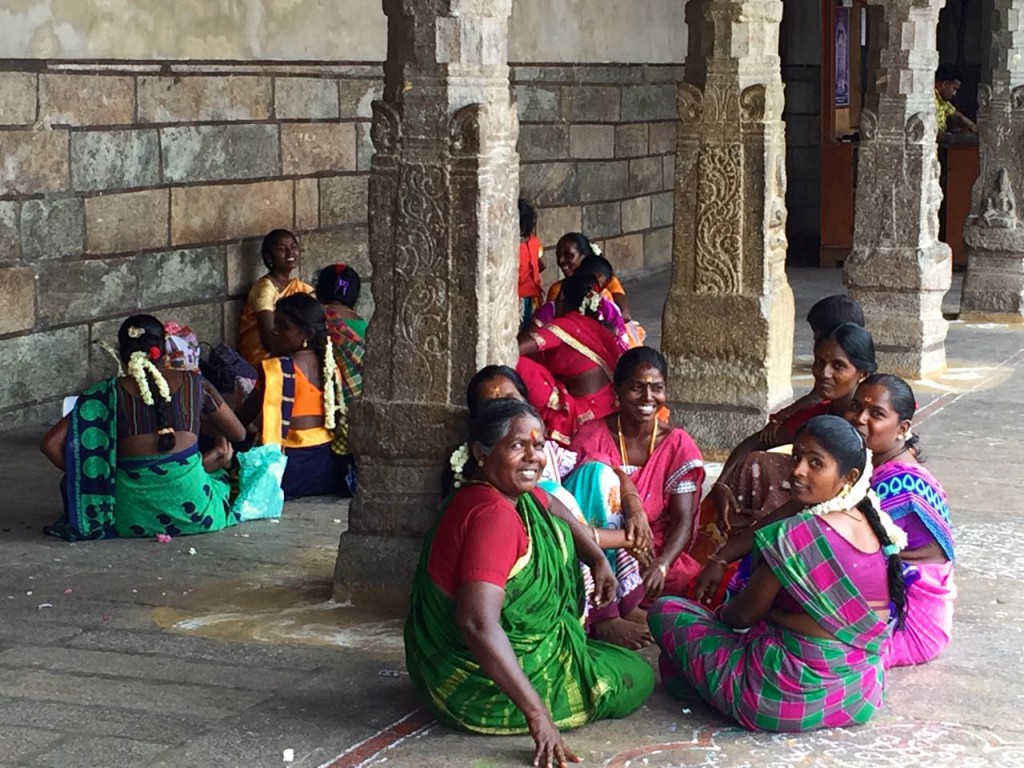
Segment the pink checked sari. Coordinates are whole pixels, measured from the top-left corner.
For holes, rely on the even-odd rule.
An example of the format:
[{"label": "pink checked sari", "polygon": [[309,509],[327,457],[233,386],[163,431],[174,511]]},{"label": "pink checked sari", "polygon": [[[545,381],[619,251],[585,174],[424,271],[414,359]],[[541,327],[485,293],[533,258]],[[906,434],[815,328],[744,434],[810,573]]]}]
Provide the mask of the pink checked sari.
[{"label": "pink checked sari", "polygon": [[693,498],[693,526],[683,552],[671,565],[666,576],[664,594],[683,595],[703,567],[689,554],[697,535],[699,512],[699,500],[705,473],[701,452],[683,429],[675,428],[665,437],[645,464],[639,467],[623,464],[618,444],[603,419],[596,419],[580,426],[571,447],[579,455],[579,464],[595,461],[623,469],[636,486],[652,530],[655,552],[660,554],[672,529],[672,521],[668,507],[671,496],[678,494],[690,494]]},{"label": "pink checked sari", "polygon": [[[858,592],[852,575],[846,573],[825,535],[820,520],[806,513],[755,531],[755,547],[789,596],[835,639],[811,637],[788,630],[765,619],[743,634],[731,628],[702,606],[687,599],[665,598],[656,602],[649,612],[649,626],[661,650],[660,666],[663,682],[672,694],[683,697],[691,686],[708,702],[747,729],[790,732],[861,724],[869,720],[882,704],[885,674],[880,653],[889,629]],[[877,565],[884,579],[885,560],[879,555]]]}]

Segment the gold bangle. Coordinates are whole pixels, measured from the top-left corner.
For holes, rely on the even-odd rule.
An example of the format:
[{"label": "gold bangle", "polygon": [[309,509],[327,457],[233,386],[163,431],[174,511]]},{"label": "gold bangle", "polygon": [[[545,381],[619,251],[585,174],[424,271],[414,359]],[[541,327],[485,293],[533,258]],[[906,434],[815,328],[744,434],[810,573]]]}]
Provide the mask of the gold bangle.
[{"label": "gold bangle", "polygon": [[629,492],[622,495],[623,502],[627,498],[631,497],[635,497],[639,501],[642,503],[642,499],[637,492]]},{"label": "gold bangle", "polygon": [[598,530],[595,526],[590,528],[595,543],[600,549],[601,547]]}]

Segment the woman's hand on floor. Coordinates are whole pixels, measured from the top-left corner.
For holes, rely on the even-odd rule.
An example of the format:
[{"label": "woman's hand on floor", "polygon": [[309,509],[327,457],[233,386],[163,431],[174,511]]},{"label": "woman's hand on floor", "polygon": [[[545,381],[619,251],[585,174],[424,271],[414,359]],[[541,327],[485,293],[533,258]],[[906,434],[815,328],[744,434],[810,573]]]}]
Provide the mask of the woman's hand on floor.
[{"label": "woman's hand on floor", "polygon": [[582,761],[565,744],[560,733],[546,712],[542,716],[528,721],[529,731],[536,745],[532,765],[538,768],[563,768],[570,763],[577,763]]}]

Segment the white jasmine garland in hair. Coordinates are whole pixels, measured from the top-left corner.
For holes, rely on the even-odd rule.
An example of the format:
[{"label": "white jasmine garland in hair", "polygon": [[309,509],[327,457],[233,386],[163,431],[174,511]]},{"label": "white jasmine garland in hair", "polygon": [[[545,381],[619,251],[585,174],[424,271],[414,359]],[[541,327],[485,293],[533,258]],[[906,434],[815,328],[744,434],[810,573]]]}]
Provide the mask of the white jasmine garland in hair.
[{"label": "white jasmine garland in hair", "polygon": [[325,429],[334,430],[337,424],[336,412],[346,413],[346,407],[337,370],[337,366],[330,340],[327,339],[324,357],[323,380],[323,398],[325,414],[324,421]]},{"label": "white jasmine garland in hair", "polygon": [[146,374],[148,372],[156,385],[161,399],[165,402],[170,402],[171,395],[168,383],[160,371],[149,358],[145,351],[136,351],[131,354],[127,366],[127,372],[135,381],[140,391],[140,396],[145,404],[151,406],[156,405]]},{"label": "white jasmine garland in hair", "polygon": [[599,256],[603,255],[602,249],[595,243],[590,243],[593,254]]},{"label": "white jasmine garland in hair", "polygon": [[464,443],[457,448],[450,456],[449,463],[453,473],[455,487],[461,487],[464,480],[463,472],[464,468],[470,457],[470,452],[468,443]]},{"label": "white jasmine garland in hair", "polygon": [[897,553],[907,548],[908,544],[908,538],[906,532],[896,524],[888,514],[881,509],[879,500],[872,490],[869,495],[875,507],[879,512],[880,521],[885,532],[890,541],[895,548]]},{"label": "white jasmine garland in hair", "polygon": [[582,302],[579,310],[580,314],[586,314],[588,311],[597,315],[600,305],[601,297],[598,292],[592,290],[587,293]]}]

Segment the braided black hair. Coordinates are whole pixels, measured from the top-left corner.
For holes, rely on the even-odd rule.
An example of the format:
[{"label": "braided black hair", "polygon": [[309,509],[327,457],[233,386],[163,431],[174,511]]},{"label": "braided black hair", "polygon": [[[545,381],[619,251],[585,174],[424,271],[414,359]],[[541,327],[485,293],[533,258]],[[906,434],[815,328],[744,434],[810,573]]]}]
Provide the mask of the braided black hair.
[{"label": "braided black hair", "polygon": [[[578,270],[563,280],[560,297],[563,303],[563,312],[579,311],[582,307],[584,300],[591,292],[599,294],[599,288],[596,276]],[[599,310],[585,309],[583,314],[602,323],[608,330],[613,330],[609,321],[601,317]]]},{"label": "braided black hair", "polygon": [[[837,461],[839,475],[844,475],[854,468],[862,472],[866,470],[867,450],[862,436],[851,424],[841,417],[830,415],[823,415],[812,418],[797,435],[806,435],[812,438]],[[887,556],[887,577],[889,597],[894,609],[893,615],[898,625],[902,627],[906,612],[906,586],[899,552]],[[871,500],[869,495],[855,505],[864,516],[883,549],[893,545],[881,521],[880,513]]]},{"label": "braided black hair", "polygon": [[[126,366],[134,353],[143,353],[149,359],[154,361],[160,359],[165,352],[165,334],[163,324],[152,315],[141,314],[128,317],[121,325],[118,332],[119,356]],[[161,453],[167,453],[174,448],[176,441],[173,427],[170,422],[168,403],[160,395],[156,380],[149,370],[144,369],[143,375],[149,380],[150,391],[154,393],[153,400],[158,429],[157,434],[157,450]],[[156,357],[152,353],[153,348],[157,350]]]},{"label": "braided black hair", "polygon": [[[299,329],[310,333],[309,347],[314,351],[318,358],[321,372],[324,367],[326,353],[329,347],[329,338],[326,326],[326,317],[322,305],[313,297],[305,293],[299,293],[279,299],[275,306],[275,311],[279,312]],[[324,382],[324,387],[329,386],[331,382]]]}]

